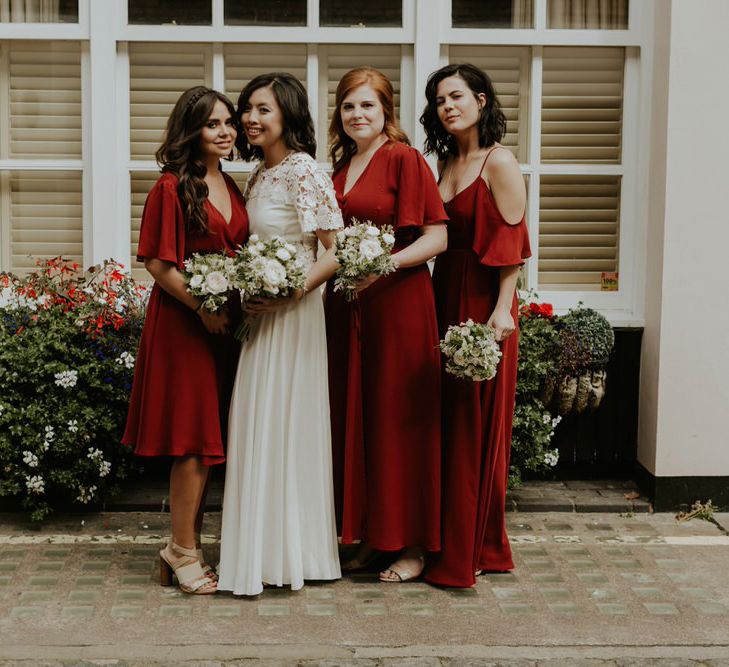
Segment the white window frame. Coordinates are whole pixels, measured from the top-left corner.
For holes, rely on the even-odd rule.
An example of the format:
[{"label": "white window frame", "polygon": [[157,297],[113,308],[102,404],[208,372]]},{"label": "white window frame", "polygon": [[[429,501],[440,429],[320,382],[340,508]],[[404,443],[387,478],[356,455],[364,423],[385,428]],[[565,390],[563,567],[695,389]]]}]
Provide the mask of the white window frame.
[{"label": "white window frame", "polygon": [[[319,27],[318,0],[308,0],[307,26],[224,26],[224,0],[212,0],[212,23],[208,26],[127,25],[127,0],[92,0],[79,0],[78,24],[0,24],[0,40],[74,39],[82,42],[82,160],[0,160],[0,172],[12,169],[83,169],[84,264],[89,265],[112,255],[128,265],[131,203],[130,180],[131,171],[158,171],[153,161],[131,160],[129,136],[129,42],[178,42],[212,44],[212,87],[224,89],[223,44],[228,42],[307,43],[307,82],[314,119],[318,118],[317,84],[322,67],[318,45],[350,43],[403,45],[401,67],[401,123],[419,149],[425,136],[418,120],[424,102],[423,89],[428,74],[447,62],[450,45],[503,45],[532,47],[526,162],[520,165],[524,174],[529,176],[528,216],[534,256],[527,265],[527,283],[535,285],[538,256],[539,177],[543,174],[600,174],[621,176],[619,261],[620,287],[616,292],[540,291],[540,298],[553,303],[559,313],[581,301],[604,312],[615,325],[642,325],[645,241],[645,212],[648,144],[639,128],[645,128],[649,94],[641,81],[650,81],[650,59],[646,55],[654,6],[653,0],[630,0],[628,30],[570,30],[546,28],[547,0],[534,0],[534,28],[524,29],[468,29],[451,27],[451,0],[403,0],[403,27],[397,28]],[[544,46],[620,46],[626,49],[624,80],[622,154],[619,165],[540,164],[541,92],[541,51]],[[232,172],[248,171],[251,165],[230,162],[225,168]],[[3,252],[8,244],[0,237]]]}]

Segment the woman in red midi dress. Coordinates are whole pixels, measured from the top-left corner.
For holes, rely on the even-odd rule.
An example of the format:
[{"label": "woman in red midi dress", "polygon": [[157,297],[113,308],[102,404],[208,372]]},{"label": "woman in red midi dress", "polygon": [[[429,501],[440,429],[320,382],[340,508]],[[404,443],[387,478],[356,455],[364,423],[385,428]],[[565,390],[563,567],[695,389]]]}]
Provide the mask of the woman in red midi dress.
[{"label": "woman in red midi dress", "polygon": [[437,153],[441,161],[440,188],[448,215],[448,250],[436,259],[433,277],[441,338],[449,326],[469,319],[490,324],[494,329],[503,353],[495,379],[476,383],[443,373],[443,429],[442,550],[429,563],[425,580],[435,584],[456,587],[471,587],[479,570],[504,571],[514,568],[505,527],[505,499],[516,385],[518,350],[516,281],[520,265],[531,255],[524,215],[526,192],[519,166],[512,154],[498,143],[504,133],[506,123],[489,77],[473,65],[449,65],[431,75],[426,88],[427,106],[421,119],[427,132],[426,148]]},{"label": "woman in red midi dress", "polygon": [[164,172],[147,196],[141,223],[138,256],[155,280],[149,302],[138,353],[124,440],[140,456],[174,456],[170,479],[170,507],[172,523],[172,541],[161,553],[163,575],[168,574],[167,566],[175,570],[184,593],[215,593],[215,572],[205,565],[198,542],[204,508],[204,499],[210,466],[224,461],[224,447],[229,400],[237,362],[238,344],[227,332],[231,321],[240,311],[240,304],[229,298],[229,307],[214,314],[205,310],[200,299],[187,292],[181,272],[184,261],[194,253],[232,253],[248,237],[248,222],[243,199],[234,181],[220,170],[219,160],[232,154],[237,131],[236,113],[228,98],[201,85],[184,92],[168,120],[165,141],[156,155]]},{"label": "woman in red midi dress", "polygon": [[344,544],[361,543],[357,557],[343,566],[346,571],[361,568],[375,551],[402,552],[399,559],[379,576],[384,581],[400,582],[421,575],[425,551],[434,552],[440,548],[440,370],[437,326],[431,277],[425,262],[446,248],[445,214],[432,172],[395,123],[392,86],[385,76],[371,68],[360,68],[345,74],[336,91],[336,107],[330,130],[334,168],[333,182],[346,225],[354,218],[381,226],[390,223],[395,229],[396,242],[393,254],[398,270],[384,277],[371,276],[359,282],[358,299],[349,304],[329,283],[326,302],[335,493],[338,527]]}]

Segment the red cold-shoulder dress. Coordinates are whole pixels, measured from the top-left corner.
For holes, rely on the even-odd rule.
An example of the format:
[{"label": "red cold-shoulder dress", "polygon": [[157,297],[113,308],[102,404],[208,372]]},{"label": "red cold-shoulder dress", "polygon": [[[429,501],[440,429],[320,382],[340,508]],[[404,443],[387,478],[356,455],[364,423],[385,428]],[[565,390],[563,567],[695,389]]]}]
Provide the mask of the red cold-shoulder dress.
[{"label": "red cold-shoulder dress", "polygon": [[[325,307],[328,345],[335,494],[338,527],[344,544],[363,539],[374,549],[394,550],[417,545],[434,552],[440,545],[440,358],[432,281],[426,264],[382,276],[349,304],[328,284]],[[446,217],[435,180],[426,162],[415,149],[400,143],[388,142],[379,148],[351,190],[344,194],[348,163],[334,173],[333,182],[346,225],[353,219],[395,226],[395,252],[417,239],[421,225],[443,223]]]},{"label": "red cold-shoulder dress", "polygon": [[[155,284],[150,297],[136,363],[126,427],[122,443],[133,446],[136,454],[143,456],[200,456],[207,465],[223,462],[229,400],[237,364],[239,347],[234,337],[209,334],[198,315]],[[184,260],[194,253],[221,252],[232,254],[238,245],[246,241],[248,234],[248,220],[242,195],[232,179],[225,175],[232,206],[230,222],[207,200],[209,234],[202,236],[186,234],[184,217],[177,191],[177,177],[168,172],[161,176],[148,195],[142,217],[137,258],[155,258],[169,262],[182,269]],[[233,321],[240,308],[240,304],[231,303]]]},{"label": "red cold-shoulder dress", "polygon": [[[467,587],[475,583],[474,570],[506,571],[514,567],[505,526],[505,499],[516,385],[518,353],[518,329],[501,344],[503,354],[494,380],[473,383],[443,372],[443,427],[442,550],[432,560],[426,571],[426,581],[444,586]],[[449,326],[470,319],[484,324],[491,315],[498,299],[500,282],[499,267],[522,264],[531,254],[525,219],[515,225],[508,224],[501,215],[489,187],[480,174],[474,182],[444,205],[449,216],[447,251],[436,258],[433,276],[440,334],[442,338]],[[511,313],[518,327],[517,299],[514,295]]]}]

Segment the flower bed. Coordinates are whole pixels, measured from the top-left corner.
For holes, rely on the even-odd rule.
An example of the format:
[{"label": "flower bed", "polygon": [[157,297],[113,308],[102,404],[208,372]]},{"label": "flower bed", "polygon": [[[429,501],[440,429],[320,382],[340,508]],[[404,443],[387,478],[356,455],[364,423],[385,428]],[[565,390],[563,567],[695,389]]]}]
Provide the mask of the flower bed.
[{"label": "flower bed", "polygon": [[81,506],[102,501],[114,492],[131,467],[131,451],[119,444],[125,419],[137,347],[143,319],[146,290],[125,274],[120,265],[109,261],[80,275],[76,265],[58,258],[40,263],[37,271],[24,278],[0,273],[0,495],[18,500],[35,520],[42,519],[57,506]]}]

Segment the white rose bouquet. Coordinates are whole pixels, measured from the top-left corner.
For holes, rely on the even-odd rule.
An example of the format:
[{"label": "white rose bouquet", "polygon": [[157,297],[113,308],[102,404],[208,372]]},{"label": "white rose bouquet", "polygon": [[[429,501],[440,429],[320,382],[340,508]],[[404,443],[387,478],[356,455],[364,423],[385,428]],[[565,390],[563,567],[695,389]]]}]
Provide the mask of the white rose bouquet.
[{"label": "white rose bouquet", "polygon": [[[254,234],[249,237],[248,243],[237,251],[235,276],[233,280],[234,287],[240,290],[244,299],[286,297],[291,295],[295,290],[303,288],[307,276],[296,246],[275,235],[267,242],[263,242],[258,235]],[[245,317],[237,329],[235,336],[240,340],[246,340],[250,334],[251,323]]]},{"label": "white rose bouquet", "polygon": [[227,300],[228,292],[234,288],[231,281],[235,273],[236,265],[235,259],[221,253],[199,254],[195,253],[189,259],[185,260],[183,274],[188,292],[202,299],[203,303],[202,307],[211,312],[217,311]]},{"label": "white rose bouquet", "polygon": [[446,371],[460,378],[476,381],[489,380],[495,377],[502,353],[496,340],[494,330],[484,324],[476,323],[470,319],[458,325],[451,325],[440,343],[440,347],[446,359]]},{"label": "white rose bouquet", "polygon": [[362,222],[353,219],[353,224],[338,232],[336,236],[335,255],[341,267],[336,272],[334,290],[343,292],[345,299],[349,301],[358,298],[354,286],[357,281],[371,274],[382,276],[392,272],[397,268],[390,254],[395,242],[395,238],[392,226],[377,227],[368,221]]}]

